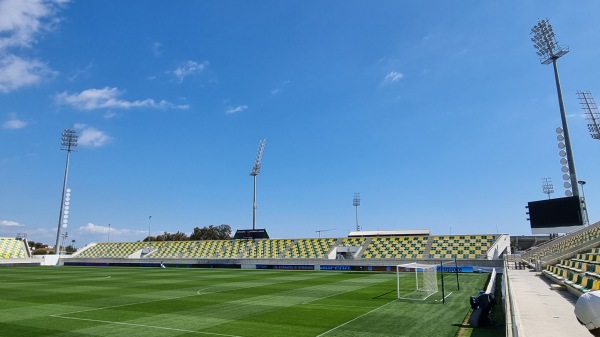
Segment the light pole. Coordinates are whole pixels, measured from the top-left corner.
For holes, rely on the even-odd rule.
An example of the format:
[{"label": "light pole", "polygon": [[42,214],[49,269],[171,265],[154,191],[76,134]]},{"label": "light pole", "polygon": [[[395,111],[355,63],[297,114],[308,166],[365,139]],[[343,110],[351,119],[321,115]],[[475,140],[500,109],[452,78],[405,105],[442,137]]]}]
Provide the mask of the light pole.
[{"label": "light pole", "polygon": [[581,180],[577,182],[581,185],[581,189],[582,195],[581,200],[582,208],[584,212],[585,217],[584,226],[587,225],[589,225],[589,221],[587,208],[587,204],[585,199],[584,186],[586,183],[586,181]]},{"label": "light pole", "polygon": [[590,92],[577,91],[577,94],[580,101],[580,104],[586,115],[588,122],[587,126],[589,131],[592,138],[600,140],[600,114],[593,98]]},{"label": "light pole", "polygon": [[66,218],[64,218],[65,212],[65,200],[67,192],[68,169],[69,169],[70,154],[72,151],[76,151],[78,137],[76,131],[72,129],[65,129],[62,134],[61,141],[61,150],[67,151],[66,161],[65,168],[61,200],[60,210],[57,230],[55,254],[58,255],[60,254],[59,250],[60,236],[61,226],[67,227]]},{"label": "light pole", "polygon": [[108,224],[108,238],[107,242],[110,243],[110,236],[111,224]]},{"label": "light pole", "polygon": [[567,161],[567,166],[563,166],[564,180],[570,180],[570,182],[565,182],[564,186],[568,189],[564,192],[568,196],[578,196],[579,194],[577,183],[576,173],[565,111],[559,77],[557,63],[557,59],[569,52],[567,47],[559,46],[552,28],[548,20],[539,20],[537,24],[531,29],[531,34],[533,34],[532,41],[542,64],[553,64],[554,74],[557,91],[562,124],[562,129],[560,133],[564,133],[564,143],[562,143],[561,135],[559,135],[559,148],[566,148],[566,160],[560,162]]},{"label": "light pole", "polygon": [[149,218],[148,225],[148,242],[150,245],[151,227],[151,221],[152,217],[151,215],[147,218]]},{"label": "light pole", "polygon": [[550,195],[554,192],[551,178],[547,177],[546,177],[542,179],[542,183],[543,193],[548,195],[548,199],[551,199]]},{"label": "light pole", "polygon": [[256,178],[260,171],[262,163],[262,158],[266,141],[266,139],[262,139],[259,141],[259,145],[257,153],[256,160],[250,175],[253,176],[253,187],[254,185],[253,192],[253,231],[256,227],[256,211],[257,207],[256,196]]},{"label": "light pole", "polygon": [[62,240],[62,250],[64,254],[65,251],[65,246],[64,248],[65,241],[68,236],[68,232],[63,232],[65,233],[61,234]]},{"label": "light pole", "polygon": [[354,193],[353,204],[353,205],[355,208],[356,227],[356,231],[360,231],[360,228],[358,220],[358,206],[360,206],[360,193]]}]

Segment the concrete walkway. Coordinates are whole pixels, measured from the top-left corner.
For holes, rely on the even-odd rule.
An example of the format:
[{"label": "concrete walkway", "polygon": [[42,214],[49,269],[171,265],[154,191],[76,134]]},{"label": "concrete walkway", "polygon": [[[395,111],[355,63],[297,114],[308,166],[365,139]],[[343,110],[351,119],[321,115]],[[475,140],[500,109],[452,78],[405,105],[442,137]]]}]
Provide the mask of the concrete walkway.
[{"label": "concrete walkway", "polygon": [[538,336],[551,337],[588,337],[592,336],[585,327],[579,324],[574,313],[574,306],[578,297],[565,290],[559,291],[550,289],[551,282],[545,276],[537,276],[535,272],[526,269],[522,270],[510,269],[508,273],[510,286],[512,290],[516,321],[519,327],[519,337],[534,337]]}]

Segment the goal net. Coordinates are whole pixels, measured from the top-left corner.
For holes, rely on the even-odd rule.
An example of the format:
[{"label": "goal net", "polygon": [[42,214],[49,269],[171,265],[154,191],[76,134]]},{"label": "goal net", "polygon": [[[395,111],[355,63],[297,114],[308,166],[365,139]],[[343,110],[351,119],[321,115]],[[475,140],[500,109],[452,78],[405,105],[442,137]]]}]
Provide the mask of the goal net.
[{"label": "goal net", "polygon": [[436,265],[413,263],[409,263],[405,264],[401,264],[396,266],[397,278],[397,295],[398,299],[415,300],[424,300],[438,292],[437,267]]}]

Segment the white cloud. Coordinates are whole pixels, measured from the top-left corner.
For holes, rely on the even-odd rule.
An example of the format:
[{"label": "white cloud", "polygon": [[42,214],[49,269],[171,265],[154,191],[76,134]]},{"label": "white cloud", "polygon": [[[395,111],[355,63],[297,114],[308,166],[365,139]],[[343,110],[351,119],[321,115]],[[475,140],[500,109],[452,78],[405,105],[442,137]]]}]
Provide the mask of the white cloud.
[{"label": "white cloud", "polygon": [[174,70],[170,72],[177,78],[179,83],[183,82],[184,78],[188,76],[198,74],[204,71],[208,64],[207,60],[201,63],[198,63],[194,61],[188,60],[179,66]]},{"label": "white cloud", "polygon": [[277,88],[271,90],[271,95],[275,96],[276,95],[280,94],[283,90],[290,82],[289,80],[282,82]]},{"label": "white cloud", "polygon": [[395,82],[403,78],[404,75],[402,73],[395,71],[390,71],[385,77],[383,81],[385,83],[390,83]]},{"label": "white cloud", "polygon": [[228,107],[225,112],[227,114],[233,114],[241,112],[247,109],[249,107],[246,105],[239,105],[241,106],[232,107]]},{"label": "white cloud", "polygon": [[152,46],[152,49],[155,56],[159,56],[163,53],[162,44],[163,43],[158,42],[154,42]]},{"label": "white cloud", "polygon": [[124,229],[118,228],[114,226],[108,226],[96,225],[92,223],[88,223],[87,225],[79,227],[79,231],[90,234],[108,234],[108,233],[118,235],[143,234],[147,234],[148,232],[144,230],[136,230]]},{"label": "white cloud", "polygon": [[75,124],[74,128],[78,131],[78,145],[86,147],[100,147],[108,143],[113,139],[105,133],[93,127],[89,126],[85,124]]},{"label": "white cloud", "polygon": [[52,70],[40,61],[36,60],[27,60],[14,55],[2,55],[0,49],[0,92],[6,93],[22,87],[36,84],[47,78],[54,76],[56,72]]},{"label": "white cloud", "polygon": [[96,225],[92,223],[88,223],[86,226],[79,227],[79,230],[85,232],[94,234],[99,233],[101,234],[108,233],[110,227],[106,226],[102,226]]},{"label": "white cloud", "polygon": [[0,92],[9,92],[25,86],[36,84],[57,73],[39,60],[22,58],[10,50],[14,49],[20,51],[24,48],[31,48],[42,33],[52,30],[58,21],[56,15],[61,5],[67,2],[66,0],[43,0],[37,1],[5,0],[0,2]]},{"label": "white cloud", "polygon": [[24,225],[19,223],[15,221],[7,220],[3,220],[1,221],[0,222],[0,226],[13,227],[23,227]]},{"label": "white cloud", "polygon": [[111,119],[118,115],[113,111],[108,110],[110,111],[106,111],[103,116],[106,119]]},{"label": "white cloud", "polygon": [[123,94],[118,88],[105,87],[100,89],[90,89],[84,90],[79,93],[71,94],[64,92],[56,95],[56,101],[60,104],[69,105],[80,110],[92,110],[105,108],[120,109],[143,108],[168,109],[188,109],[189,105],[179,105],[163,100],[158,101],[151,99],[129,101],[118,98]]},{"label": "white cloud", "polygon": [[6,121],[2,124],[2,128],[7,129],[19,129],[23,128],[27,126],[27,122],[24,121],[17,118],[16,114],[12,113],[11,115],[10,113],[10,119]]}]

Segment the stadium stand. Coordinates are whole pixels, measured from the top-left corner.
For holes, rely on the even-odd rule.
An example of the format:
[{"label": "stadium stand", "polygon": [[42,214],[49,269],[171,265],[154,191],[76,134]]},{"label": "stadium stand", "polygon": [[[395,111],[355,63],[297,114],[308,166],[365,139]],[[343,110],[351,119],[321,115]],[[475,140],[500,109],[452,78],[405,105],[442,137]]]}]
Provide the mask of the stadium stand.
[{"label": "stadium stand", "polygon": [[405,236],[364,237],[296,239],[219,240],[164,242],[126,242],[100,243],[91,245],[73,256],[79,258],[126,258],[187,259],[191,258],[210,259],[328,259],[336,258],[336,250],[352,258],[365,259],[404,259],[408,260],[433,258],[487,259],[486,253],[497,238],[493,235],[453,236],[440,236],[409,235]]},{"label": "stadium stand", "polygon": [[496,236],[492,235],[451,235],[449,236],[433,236],[432,245],[429,254],[429,258],[437,259],[441,258],[474,259],[480,259],[488,250],[496,239]]},{"label": "stadium stand", "polygon": [[0,238],[0,259],[19,258],[25,258],[27,257],[25,245],[23,240],[14,238]]},{"label": "stadium stand", "polygon": [[351,237],[349,238],[343,238],[340,243],[339,246],[343,247],[347,247],[360,246],[364,245],[364,244],[366,240],[364,237]]},{"label": "stadium stand", "polygon": [[155,258],[180,258],[184,257],[186,252],[189,251],[190,243],[192,242],[180,241],[174,241],[170,242],[166,242],[160,246],[157,250],[151,253],[151,256]]},{"label": "stadium stand", "polygon": [[126,242],[120,243],[114,242],[116,243],[99,243],[88,248],[84,250],[76,255],[77,257],[88,258],[126,258],[138,251],[150,245],[146,242]]},{"label": "stadium stand", "polygon": [[244,258],[258,259],[273,258],[279,258],[283,257],[283,253],[293,244],[293,240],[289,239],[265,239],[256,241],[254,245],[250,246],[248,250],[244,253]]},{"label": "stadium stand", "polygon": [[543,261],[542,265],[553,264],[564,257],[577,254],[577,253],[590,248],[600,243],[600,221],[594,224],[556,238],[541,245],[532,248],[522,254],[522,259],[532,265],[539,261]]},{"label": "stadium stand", "polygon": [[285,258],[324,258],[326,255],[332,248],[336,241],[336,239],[330,238],[323,238],[321,239],[300,239],[295,242],[285,253]]},{"label": "stadium stand", "polygon": [[421,259],[424,255],[424,251],[428,238],[427,236],[404,236],[402,237],[379,237],[373,238],[362,255],[362,258],[369,259],[393,258],[410,259]]}]

